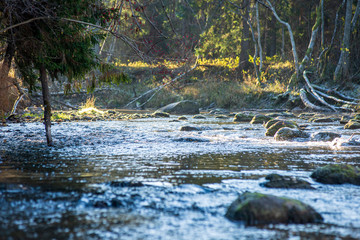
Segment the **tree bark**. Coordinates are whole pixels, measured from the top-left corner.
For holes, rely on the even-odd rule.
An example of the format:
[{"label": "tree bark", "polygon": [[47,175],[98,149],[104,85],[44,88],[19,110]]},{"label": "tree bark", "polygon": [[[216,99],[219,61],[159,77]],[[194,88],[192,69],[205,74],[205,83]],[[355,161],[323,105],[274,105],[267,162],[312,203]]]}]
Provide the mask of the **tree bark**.
[{"label": "tree bark", "polygon": [[12,44],[11,40],[9,40],[6,49],[3,62],[0,71],[0,111],[7,112],[11,110],[10,105],[11,105],[9,99],[9,90],[11,86],[8,75],[11,67],[11,63],[14,55],[15,50],[13,45]]},{"label": "tree bark", "polygon": [[347,0],[346,7],[345,23],[344,28],[344,33],[342,43],[341,53],[339,59],[334,75],[334,80],[337,81],[342,77],[347,78],[349,74],[349,67],[350,61],[349,63],[350,41],[351,26],[352,10],[352,6],[353,0]]},{"label": "tree bark", "polygon": [[48,146],[52,146],[53,145],[51,131],[51,106],[50,95],[49,91],[47,73],[45,67],[46,66],[41,66],[39,70],[40,72],[40,79],[42,87],[42,91],[44,108],[44,120],[46,136]]},{"label": "tree bark", "polygon": [[249,66],[249,59],[250,39],[250,28],[248,24],[247,23],[247,19],[249,19],[250,5],[250,1],[248,0],[244,0],[245,8],[245,13],[242,19],[242,28],[243,26],[242,32],[241,51],[240,53],[239,60],[238,72],[240,73],[244,70],[248,70]]},{"label": "tree bark", "polygon": [[257,30],[258,36],[257,36],[259,51],[260,64],[259,65],[259,72],[261,75],[262,70],[263,58],[263,54],[261,40],[261,30],[260,26],[259,11],[258,2],[256,2],[256,16],[257,26]]},{"label": "tree bark", "polygon": [[[305,67],[311,59],[312,54],[316,40],[317,34],[320,27],[321,21],[321,15],[320,8],[318,8],[317,13],[317,15],[315,23],[312,29],[312,32],[309,44],[307,50],[303,59],[299,67],[299,72],[302,73],[305,69]],[[320,2],[323,2],[323,0],[320,0]],[[321,3],[320,4],[321,6]]]},{"label": "tree bark", "polygon": [[295,67],[296,75],[297,79],[299,76],[299,69],[298,56],[297,54],[295,42],[292,30],[290,24],[282,20],[281,20],[276,11],[269,0],[266,0],[267,4],[268,4],[270,9],[273,13],[273,14],[278,21],[282,24],[286,26],[289,32],[289,34],[291,42],[293,55]]},{"label": "tree bark", "polygon": [[351,33],[355,28],[360,12],[360,0],[358,0],[357,3],[356,9],[352,20]]}]

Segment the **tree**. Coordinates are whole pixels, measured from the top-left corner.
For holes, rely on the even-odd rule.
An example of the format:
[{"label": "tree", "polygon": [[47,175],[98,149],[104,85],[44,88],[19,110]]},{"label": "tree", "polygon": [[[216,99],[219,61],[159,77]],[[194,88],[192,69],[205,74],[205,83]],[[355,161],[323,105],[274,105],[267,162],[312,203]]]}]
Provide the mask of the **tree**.
[{"label": "tree", "polygon": [[37,80],[41,82],[44,104],[44,120],[48,145],[52,145],[51,130],[51,107],[50,96],[48,86],[48,75],[55,80],[59,75],[63,75],[67,77],[68,81],[72,81],[83,76],[90,70],[97,66],[99,62],[92,47],[99,42],[101,35],[91,27],[74,22],[64,21],[68,18],[95,24],[103,17],[105,9],[95,0],[78,0],[31,1],[14,0],[5,2],[1,9],[2,22],[5,22],[4,26],[9,30],[1,32],[2,39],[7,39],[6,49],[8,53],[6,60],[3,64],[3,74],[7,72],[10,63],[14,60],[18,71],[31,90],[35,89]]}]

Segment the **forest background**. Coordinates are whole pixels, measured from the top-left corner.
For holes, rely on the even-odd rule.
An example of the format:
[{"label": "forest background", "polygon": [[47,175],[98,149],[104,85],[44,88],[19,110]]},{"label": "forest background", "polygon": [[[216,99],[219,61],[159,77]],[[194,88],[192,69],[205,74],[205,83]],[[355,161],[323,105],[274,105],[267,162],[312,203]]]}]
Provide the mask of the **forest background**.
[{"label": "forest background", "polygon": [[198,101],[202,108],[219,107],[231,109],[258,108],[293,108],[297,107],[331,111],[356,110],[358,105],[356,98],[359,94],[360,66],[360,25],[359,21],[360,1],[352,0],[335,1],[327,0],[264,0],[118,0],[34,1],[6,0],[0,2],[0,50],[1,56],[0,95],[2,118],[16,113],[16,108],[26,107],[36,102],[42,89],[44,111],[51,115],[51,100],[55,101],[57,108],[75,108],[91,94],[97,97],[97,104],[104,108],[157,108],[172,102],[185,99]]}]

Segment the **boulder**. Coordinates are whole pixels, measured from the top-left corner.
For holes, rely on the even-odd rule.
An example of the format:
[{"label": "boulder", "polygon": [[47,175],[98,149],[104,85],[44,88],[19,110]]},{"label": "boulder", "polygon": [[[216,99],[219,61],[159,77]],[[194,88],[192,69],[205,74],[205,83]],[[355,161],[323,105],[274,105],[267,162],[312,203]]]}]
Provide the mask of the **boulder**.
[{"label": "boulder", "polygon": [[184,101],[175,102],[165,106],[157,110],[160,111],[175,114],[199,114],[199,106],[196,102],[188,100],[184,100]]},{"label": "boulder", "polygon": [[184,116],[180,116],[179,118],[178,116],[178,120],[188,120],[188,118]]},{"label": "boulder", "polygon": [[341,184],[348,183],[358,185],[360,185],[360,169],[356,167],[350,165],[342,164],[334,164],[330,165],[325,165],[327,166],[317,168],[311,175],[311,176],[315,181],[326,184]]},{"label": "boulder", "polygon": [[311,135],[311,140],[316,141],[332,141],[337,138],[340,138],[341,136],[340,134],[332,132],[316,132]]},{"label": "boulder", "polygon": [[344,124],[344,125],[348,123],[350,121],[351,117],[349,116],[342,116],[340,120],[340,124]]},{"label": "boulder", "polygon": [[344,127],[344,129],[360,129],[360,122],[356,121],[354,121],[353,119],[349,121]]},{"label": "boulder", "polygon": [[299,178],[288,176],[282,176],[278,174],[270,174],[265,177],[265,179],[269,181],[267,182],[259,184],[264,187],[271,188],[278,188],[297,189],[314,189],[311,185],[311,184],[304,180],[299,179]]},{"label": "boulder", "polygon": [[261,114],[258,114],[254,116],[251,121],[250,124],[262,124],[267,122],[272,119],[272,117]]},{"label": "boulder", "polygon": [[[299,128],[295,122],[291,121],[279,120],[270,126],[267,130],[265,134],[265,136],[274,136],[277,131],[281,128],[286,127],[290,128],[294,128],[298,129]],[[266,125],[268,125],[267,123]]]},{"label": "boulder", "polygon": [[290,141],[295,139],[296,138],[309,138],[310,136],[308,133],[295,129],[287,127],[283,127],[277,131],[274,137],[275,140],[278,141]]},{"label": "boulder", "polygon": [[309,120],[310,122],[317,123],[326,123],[338,121],[340,120],[339,118],[323,117],[321,118],[314,118]]},{"label": "boulder", "polygon": [[266,194],[246,192],[238,197],[229,207],[225,216],[231,220],[242,221],[247,225],[274,224],[281,223],[288,224],[290,223],[295,224],[318,223],[324,222],[322,216],[310,206],[297,200],[283,197],[279,197],[272,195],[266,195]]},{"label": "boulder", "polygon": [[241,113],[237,113],[234,117],[234,120],[232,121],[237,122],[250,122],[253,118],[255,115],[254,113],[248,112],[239,112]]}]

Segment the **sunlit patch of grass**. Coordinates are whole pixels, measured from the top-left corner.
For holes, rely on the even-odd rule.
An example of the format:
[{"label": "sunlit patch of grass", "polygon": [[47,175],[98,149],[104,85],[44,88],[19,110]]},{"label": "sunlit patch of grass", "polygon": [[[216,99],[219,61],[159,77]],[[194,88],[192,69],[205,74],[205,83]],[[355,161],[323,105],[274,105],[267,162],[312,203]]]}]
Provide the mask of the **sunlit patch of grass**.
[{"label": "sunlit patch of grass", "polygon": [[210,59],[202,58],[198,60],[198,64],[201,66],[202,65],[214,66],[227,68],[230,69],[235,69],[239,64],[239,57],[234,58],[230,58],[222,58]]},{"label": "sunlit patch of grass", "polygon": [[104,114],[104,112],[100,110],[95,107],[96,98],[93,96],[89,98],[84,102],[86,103],[81,106],[79,111],[77,112],[82,115],[85,114]]},{"label": "sunlit patch of grass", "polygon": [[71,115],[69,114],[64,113],[60,112],[56,112],[52,114],[51,119],[51,120],[55,121],[53,120],[71,120]]}]

